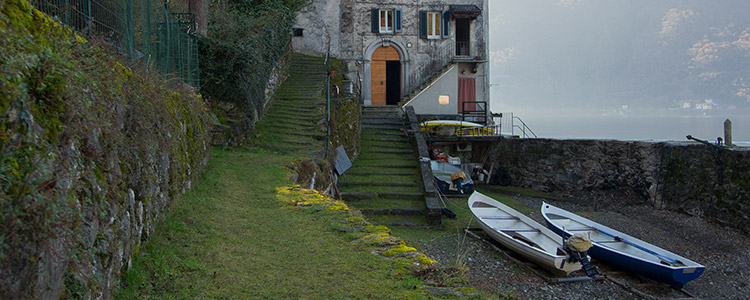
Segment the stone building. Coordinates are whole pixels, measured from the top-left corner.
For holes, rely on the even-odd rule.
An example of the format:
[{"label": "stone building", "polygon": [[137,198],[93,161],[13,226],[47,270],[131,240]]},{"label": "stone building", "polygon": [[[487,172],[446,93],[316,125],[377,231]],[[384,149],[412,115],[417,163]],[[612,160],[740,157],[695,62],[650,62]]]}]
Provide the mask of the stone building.
[{"label": "stone building", "polygon": [[460,114],[464,109],[484,111],[482,107],[489,107],[489,75],[487,38],[488,34],[488,0],[390,0],[386,1],[346,0],[316,0],[298,15],[292,41],[295,51],[317,55],[325,54],[328,50],[334,56],[345,61],[352,72],[347,75],[353,84],[352,88],[359,89],[363,104],[375,106],[388,105],[413,106],[418,114]]}]

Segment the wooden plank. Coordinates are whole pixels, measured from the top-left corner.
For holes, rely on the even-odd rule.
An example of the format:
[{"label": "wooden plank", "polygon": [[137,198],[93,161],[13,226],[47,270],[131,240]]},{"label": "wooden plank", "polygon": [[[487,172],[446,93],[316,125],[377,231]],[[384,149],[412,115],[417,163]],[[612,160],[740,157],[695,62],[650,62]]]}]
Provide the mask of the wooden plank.
[{"label": "wooden plank", "polygon": [[478,218],[482,219],[495,220],[514,220],[519,218],[515,216],[479,216]]},{"label": "wooden plank", "polygon": [[381,47],[375,50],[375,51],[372,55],[371,60],[374,61],[378,60],[379,61],[399,61],[400,57],[396,49],[390,46],[386,47]]},{"label": "wooden plank", "polygon": [[514,229],[501,229],[493,228],[493,229],[504,232],[540,232],[540,230],[535,228]]},{"label": "wooden plank", "polygon": [[371,87],[372,105],[385,105],[386,103],[386,61],[372,61],[371,66]]},{"label": "wooden plank", "polygon": [[569,231],[595,231],[596,229],[592,227],[580,227],[578,228],[567,228],[564,230]]}]

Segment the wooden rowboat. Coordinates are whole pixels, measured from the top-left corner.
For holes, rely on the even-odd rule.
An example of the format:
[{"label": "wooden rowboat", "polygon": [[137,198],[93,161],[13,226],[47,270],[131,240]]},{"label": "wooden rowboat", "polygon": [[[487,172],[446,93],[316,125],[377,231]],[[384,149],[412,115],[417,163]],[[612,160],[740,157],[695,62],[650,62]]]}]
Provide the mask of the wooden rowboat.
[{"label": "wooden rowboat", "polygon": [[541,211],[548,227],[560,235],[568,237],[576,233],[583,233],[588,235],[594,246],[587,252],[593,257],[630,272],[641,275],[681,289],[686,283],[701,276],[705,267],[693,261],[613,229],[551,205],[543,203]]},{"label": "wooden rowboat", "polygon": [[497,201],[478,192],[473,192],[468,201],[469,208],[483,230],[495,240],[504,246],[523,256],[541,266],[555,273],[566,275],[581,268],[581,264],[568,262],[562,243],[563,239],[552,231],[537,222],[517,211]]}]

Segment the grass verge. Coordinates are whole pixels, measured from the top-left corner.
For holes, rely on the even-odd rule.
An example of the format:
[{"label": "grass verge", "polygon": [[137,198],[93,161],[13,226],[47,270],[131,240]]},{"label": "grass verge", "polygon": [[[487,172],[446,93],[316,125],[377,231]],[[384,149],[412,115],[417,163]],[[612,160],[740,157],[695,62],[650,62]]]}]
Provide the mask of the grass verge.
[{"label": "grass verge", "polygon": [[163,221],[158,224],[154,235],[136,257],[117,295],[118,299],[150,298],[169,299],[203,298],[240,299],[258,298],[269,299],[402,299],[451,298],[449,294],[435,294],[424,288],[424,281],[412,276],[414,265],[428,265],[429,259],[414,251],[401,240],[393,238],[387,228],[370,225],[340,204],[319,204],[320,196],[313,191],[282,187],[288,184],[288,170],[281,166],[294,158],[269,154],[255,149],[232,151],[213,149],[208,171],[192,190],[176,201]]}]

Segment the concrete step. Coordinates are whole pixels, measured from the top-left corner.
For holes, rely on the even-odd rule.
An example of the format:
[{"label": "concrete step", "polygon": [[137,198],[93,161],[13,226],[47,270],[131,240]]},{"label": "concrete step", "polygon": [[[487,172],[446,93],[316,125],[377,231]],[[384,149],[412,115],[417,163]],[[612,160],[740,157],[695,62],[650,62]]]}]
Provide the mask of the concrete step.
[{"label": "concrete step", "polygon": [[365,125],[387,125],[396,126],[400,128],[404,127],[404,123],[401,120],[397,119],[362,119],[362,124]]},{"label": "concrete step", "polygon": [[354,201],[371,199],[378,198],[403,199],[406,200],[424,200],[424,193],[398,193],[376,192],[342,192],[341,194],[343,199],[347,201]]},{"label": "concrete step", "polygon": [[282,130],[278,128],[272,128],[267,130],[269,133],[280,134],[303,137],[309,137],[320,141],[325,140],[325,133],[312,133],[306,132],[292,131],[288,131]]},{"label": "concrete step", "polygon": [[339,186],[345,187],[348,186],[377,186],[394,187],[398,186],[399,187],[416,187],[420,185],[416,183],[393,182],[347,182],[342,179],[343,180],[339,182]]},{"label": "concrete step", "polygon": [[325,119],[324,116],[300,114],[292,112],[278,111],[274,111],[265,114],[263,118],[276,119],[292,119],[300,121],[305,121],[309,122],[316,123]]},{"label": "concrete step", "polygon": [[324,107],[323,103],[317,103],[313,102],[313,103],[298,102],[298,103],[283,101],[275,101],[275,103],[272,103],[272,109],[275,108],[280,108],[285,109],[296,108],[304,110],[310,110],[317,109],[323,107]]},{"label": "concrete step", "polygon": [[410,216],[424,216],[424,210],[418,209],[408,209],[390,208],[385,209],[360,209],[360,212],[366,215],[389,215]]},{"label": "concrete step", "polygon": [[367,150],[401,150],[403,151],[412,149],[410,144],[406,143],[393,144],[392,142],[387,143],[385,142],[379,142],[381,143],[371,141],[367,140],[369,141],[364,141],[360,144],[366,145],[365,144],[367,145]]},{"label": "concrete step", "polygon": [[385,169],[391,168],[400,169],[414,169],[418,168],[416,163],[406,164],[376,164],[369,163],[365,164],[359,164],[355,166],[370,168],[374,168],[373,167]]},{"label": "concrete step", "polygon": [[368,153],[375,153],[394,154],[411,154],[415,153],[411,150],[367,150]]},{"label": "concrete step", "polygon": [[405,137],[401,138],[393,137],[384,137],[382,138],[371,138],[367,139],[367,141],[380,142],[402,142],[410,145],[409,143],[409,139],[408,139]]},{"label": "concrete step", "polygon": [[400,129],[402,128],[391,130],[373,130],[375,129],[368,130],[368,128],[363,128],[364,133],[370,134],[374,134],[381,137],[386,137],[390,138],[397,137],[402,137],[406,138],[406,137],[405,133],[401,130]]},{"label": "concrete step", "polygon": [[345,175],[352,175],[371,176],[375,176],[379,175],[386,176],[415,176],[414,172],[386,172],[388,171],[380,172],[368,172],[354,171],[350,171],[345,173]]},{"label": "concrete step", "polygon": [[366,124],[362,124],[362,128],[365,129],[384,129],[399,130],[403,129],[403,126],[399,125],[376,125]]},{"label": "concrete step", "polygon": [[302,132],[306,132],[319,131],[323,132],[323,127],[318,125],[310,124],[312,125],[304,125],[304,126],[282,123],[278,123],[276,124],[268,124],[267,126],[270,128],[284,129],[295,130]]},{"label": "concrete step", "polygon": [[269,149],[278,150],[288,152],[312,152],[322,147],[322,145],[318,146],[296,145],[287,145],[271,144],[267,144],[262,147]]}]

